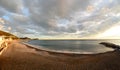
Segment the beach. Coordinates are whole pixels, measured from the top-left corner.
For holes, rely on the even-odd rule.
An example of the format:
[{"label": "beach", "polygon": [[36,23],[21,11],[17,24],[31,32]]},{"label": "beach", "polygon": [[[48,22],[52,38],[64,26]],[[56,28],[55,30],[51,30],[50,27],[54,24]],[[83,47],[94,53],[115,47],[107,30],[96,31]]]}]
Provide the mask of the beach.
[{"label": "beach", "polygon": [[39,49],[37,49],[31,46],[27,45],[15,40],[9,43],[7,48],[0,56],[0,70],[120,70],[120,52],[118,51],[113,51],[97,54],[79,54],[65,53],[61,53],[55,52]]}]

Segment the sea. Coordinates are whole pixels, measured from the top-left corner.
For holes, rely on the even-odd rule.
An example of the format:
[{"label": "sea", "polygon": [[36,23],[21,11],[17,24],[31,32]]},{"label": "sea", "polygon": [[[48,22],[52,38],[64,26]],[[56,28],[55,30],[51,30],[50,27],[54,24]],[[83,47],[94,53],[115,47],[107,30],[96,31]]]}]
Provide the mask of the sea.
[{"label": "sea", "polygon": [[108,42],[113,43],[119,45],[120,45],[120,40],[116,39],[110,39],[100,40],[96,39],[98,40],[31,40],[27,42],[29,44],[33,46],[34,47],[35,47],[46,50],[59,52],[68,53],[72,53],[87,54],[91,54],[102,53],[110,51],[114,51],[112,50],[114,49],[106,47],[98,43],[103,42]]}]

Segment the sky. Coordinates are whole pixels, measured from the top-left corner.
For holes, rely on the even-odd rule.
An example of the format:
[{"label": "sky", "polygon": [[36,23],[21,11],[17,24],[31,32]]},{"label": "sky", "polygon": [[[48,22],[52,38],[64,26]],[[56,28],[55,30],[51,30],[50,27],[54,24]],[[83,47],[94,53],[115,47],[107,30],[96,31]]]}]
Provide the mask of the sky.
[{"label": "sky", "polygon": [[19,37],[28,37],[32,38],[49,39],[96,39],[115,38],[120,38],[120,0],[0,0],[0,30],[2,30],[13,34]]}]

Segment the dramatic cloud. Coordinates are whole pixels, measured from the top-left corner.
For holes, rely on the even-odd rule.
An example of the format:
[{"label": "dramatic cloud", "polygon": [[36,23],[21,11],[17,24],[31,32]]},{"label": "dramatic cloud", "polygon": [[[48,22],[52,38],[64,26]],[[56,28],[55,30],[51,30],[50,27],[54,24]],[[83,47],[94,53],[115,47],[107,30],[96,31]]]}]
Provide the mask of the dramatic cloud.
[{"label": "dramatic cloud", "polygon": [[118,0],[9,0],[0,0],[0,29],[6,31],[13,33],[18,36],[23,37],[25,36],[43,38],[84,38],[93,37],[101,34],[110,28],[117,25],[118,26],[120,26],[119,22],[120,18],[120,1]]}]

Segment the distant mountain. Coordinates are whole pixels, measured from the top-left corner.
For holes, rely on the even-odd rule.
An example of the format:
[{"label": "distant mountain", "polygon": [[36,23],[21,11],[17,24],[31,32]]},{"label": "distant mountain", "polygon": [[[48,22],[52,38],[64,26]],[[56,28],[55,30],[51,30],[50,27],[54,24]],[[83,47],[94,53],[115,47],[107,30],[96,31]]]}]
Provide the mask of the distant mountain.
[{"label": "distant mountain", "polygon": [[14,35],[7,32],[5,32],[0,30],[0,36],[12,37],[13,38],[18,38],[18,37]]},{"label": "distant mountain", "polygon": [[28,37],[21,37],[23,38],[19,38],[22,39],[32,39]]}]

